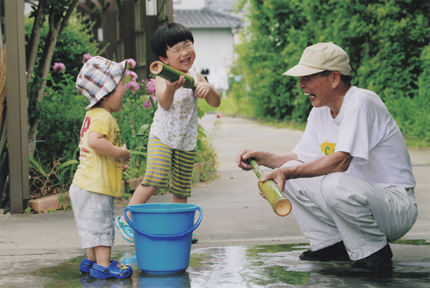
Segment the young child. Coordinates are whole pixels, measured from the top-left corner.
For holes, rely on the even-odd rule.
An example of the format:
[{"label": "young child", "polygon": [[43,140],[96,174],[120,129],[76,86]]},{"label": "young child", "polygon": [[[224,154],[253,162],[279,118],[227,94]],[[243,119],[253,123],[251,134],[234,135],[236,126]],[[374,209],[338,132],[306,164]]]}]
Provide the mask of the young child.
[{"label": "young child", "polygon": [[[193,46],[194,40],[191,31],[183,25],[175,23],[170,23],[158,29],[154,34],[151,41],[151,46],[154,53],[164,63],[180,71],[192,76],[195,80],[197,88],[194,90],[181,87],[185,82],[183,75],[177,82],[171,82],[157,76],[155,80],[155,84],[158,101],[158,108],[154,116],[153,123],[151,127],[148,145],[147,169],[143,181],[135,191],[129,202],[129,205],[146,203],[151,196],[160,188],[167,188],[170,174],[171,203],[187,203],[187,199],[191,194],[192,173],[196,154],[197,131],[198,125],[197,98],[202,98],[213,107],[218,107],[220,103],[220,94],[205,79],[202,75],[193,69],[191,69],[196,57],[196,53]],[[123,238],[130,242],[134,242],[133,231],[124,220],[124,216],[118,216],[115,221],[116,226],[120,231]],[[197,241],[194,237],[193,242]]]},{"label": "young child", "polygon": [[88,259],[82,259],[80,266],[80,272],[89,273],[94,278],[101,279],[112,278],[124,278],[131,277],[133,270],[130,266],[122,265],[111,259],[111,248],[114,242],[114,197],[121,196],[121,186],[122,172],[131,156],[125,145],[121,147],[120,132],[116,120],[111,113],[121,111],[122,101],[126,90],[123,77],[128,61],[118,63],[96,55],[84,64],[77,78],[76,87],[80,92],[90,100],[80,134],[80,163],[75,174],[69,193],[72,202],[75,220],[81,240],[82,248],[86,250]]}]

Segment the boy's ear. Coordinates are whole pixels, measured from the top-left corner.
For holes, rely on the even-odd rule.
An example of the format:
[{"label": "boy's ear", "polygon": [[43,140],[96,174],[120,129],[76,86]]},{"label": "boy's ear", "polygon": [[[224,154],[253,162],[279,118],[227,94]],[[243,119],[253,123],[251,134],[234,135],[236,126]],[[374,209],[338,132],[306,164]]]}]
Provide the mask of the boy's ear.
[{"label": "boy's ear", "polygon": [[168,63],[168,59],[162,56],[159,56],[159,58],[163,63],[167,65]]}]

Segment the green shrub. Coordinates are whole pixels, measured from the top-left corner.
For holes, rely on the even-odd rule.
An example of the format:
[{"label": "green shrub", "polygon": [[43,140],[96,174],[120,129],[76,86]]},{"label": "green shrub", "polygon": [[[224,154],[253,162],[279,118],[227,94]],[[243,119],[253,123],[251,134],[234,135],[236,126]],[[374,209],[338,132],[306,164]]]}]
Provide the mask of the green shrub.
[{"label": "green shrub", "polygon": [[[31,163],[31,186],[32,192],[38,192],[45,195],[55,191],[59,192],[69,186],[77,166],[77,160],[79,156],[79,148],[80,131],[86,111],[88,100],[75,89],[75,76],[59,72],[57,84],[50,75],[50,85],[46,88],[46,93],[40,105],[41,119],[39,125],[38,142],[30,144],[37,147],[35,156]],[[153,117],[157,107],[151,92],[146,85],[149,82],[153,83],[154,79],[148,80],[143,83],[135,83],[139,88],[134,91],[130,88],[126,90],[121,111],[114,114],[121,132],[121,140],[131,152],[132,158],[127,164],[129,168],[123,173],[123,179],[137,178],[143,176],[146,170],[147,148],[150,127],[153,121]],[[207,137],[203,128],[199,127],[198,133],[197,158],[205,162],[216,163],[216,153],[211,144],[211,140]],[[216,165],[207,165],[206,173],[201,177],[201,181],[210,180],[208,170],[212,176],[216,171]],[[133,81],[131,75],[125,78],[126,85]],[[199,117],[203,116],[205,112],[199,109]]]},{"label": "green shrub", "polygon": [[[293,120],[299,122],[305,122],[311,108],[309,101],[298,87],[298,79],[294,77],[282,76],[282,73],[297,64],[304,49],[308,46],[321,42],[331,41],[345,49],[350,57],[353,77],[353,85],[374,91],[385,101],[405,135],[406,139],[416,139],[423,137],[421,143],[428,143],[430,139],[422,127],[429,127],[428,117],[419,116],[420,113],[411,113],[423,100],[419,94],[428,93],[430,67],[429,62],[430,25],[429,24],[430,1],[392,0],[331,0],[325,1],[303,0],[269,0],[265,1],[253,0],[243,0],[240,4],[248,3],[250,24],[244,33],[243,44],[238,47],[238,63],[249,86],[245,93],[258,107],[255,116],[281,120]],[[233,91],[235,97],[243,97],[245,89],[240,91]],[[401,113],[402,108],[410,113]]]},{"label": "green shrub", "polygon": [[[134,93],[131,89],[128,89],[123,100],[123,105],[121,112],[117,113],[115,117],[118,119],[118,124],[120,128],[122,143],[126,144],[127,148],[131,150],[132,158],[128,164],[129,169],[124,172],[124,179],[128,179],[142,177],[146,170],[147,149],[150,127],[153,121],[153,117],[156,110],[156,104],[150,94],[147,90],[144,84],[140,83],[140,89]],[[148,101],[152,104],[148,106]],[[148,107],[144,107],[146,103]]]},{"label": "green shrub", "polygon": [[45,95],[40,104],[40,110],[41,116],[38,128],[38,139],[36,145],[39,157],[44,159],[43,164],[52,163],[52,161],[67,158],[71,158],[79,143],[79,134],[86,111],[86,107],[89,101],[75,89],[75,77],[70,75],[64,74],[64,78],[58,84],[54,83],[46,89]]},{"label": "green shrub", "polygon": [[199,171],[199,181],[204,182],[215,179],[217,176],[217,166],[218,168],[217,154],[215,149],[213,146],[213,140],[217,131],[221,128],[221,121],[215,121],[212,130],[208,135],[206,130],[199,124],[198,129],[198,134],[196,148],[197,153],[196,154],[195,163],[197,163],[201,166],[198,167]]},{"label": "green shrub", "polygon": [[[100,44],[96,41],[94,41],[91,32],[92,22],[89,22],[83,18],[78,14],[74,13],[71,16],[59,38],[56,45],[51,63],[52,68],[55,62],[60,62],[64,64],[66,69],[63,73],[76,77],[80,70],[83,64],[83,55],[88,53],[92,55],[98,55],[101,53]],[[44,44],[49,30],[48,21],[45,21],[41,30],[38,54],[36,59],[40,59]],[[25,17],[25,33],[26,49],[28,49],[28,43],[35,18]],[[62,77],[59,75],[52,75],[53,81],[57,83],[60,82]],[[36,68],[38,64],[36,63]]]}]

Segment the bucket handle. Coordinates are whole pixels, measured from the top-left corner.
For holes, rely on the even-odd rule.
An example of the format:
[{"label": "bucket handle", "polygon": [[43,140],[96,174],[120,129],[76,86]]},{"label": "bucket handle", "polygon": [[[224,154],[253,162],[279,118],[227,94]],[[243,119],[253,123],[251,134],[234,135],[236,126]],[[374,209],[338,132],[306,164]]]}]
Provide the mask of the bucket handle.
[{"label": "bucket handle", "polygon": [[199,217],[196,223],[189,229],[184,232],[176,234],[155,234],[147,232],[144,231],[134,226],[134,225],[127,215],[128,208],[127,206],[124,210],[124,216],[126,221],[130,226],[132,228],[140,233],[145,235],[151,238],[169,240],[178,239],[190,233],[196,229],[200,224],[203,216],[202,209],[199,205],[198,207],[199,213]]}]

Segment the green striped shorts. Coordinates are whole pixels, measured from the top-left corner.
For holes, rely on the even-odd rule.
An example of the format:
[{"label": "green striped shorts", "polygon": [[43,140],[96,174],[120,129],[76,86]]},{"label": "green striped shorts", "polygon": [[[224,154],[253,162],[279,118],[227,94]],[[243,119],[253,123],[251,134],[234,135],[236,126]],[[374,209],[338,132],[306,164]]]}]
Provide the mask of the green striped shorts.
[{"label": "green striped shorts", "polygon": [[143,185],[167,189],[170,175],[170,192],[180,197],[191,197],[191,192],[192,176],[194,164],[194,160],[196,155],[196,150],[190,151],[185,151],[173,149],[163,143],[157,138],[151,136],[148,143],[148,154],[146,172],[144,178],[141,183]]}]

